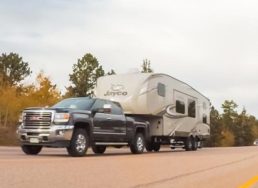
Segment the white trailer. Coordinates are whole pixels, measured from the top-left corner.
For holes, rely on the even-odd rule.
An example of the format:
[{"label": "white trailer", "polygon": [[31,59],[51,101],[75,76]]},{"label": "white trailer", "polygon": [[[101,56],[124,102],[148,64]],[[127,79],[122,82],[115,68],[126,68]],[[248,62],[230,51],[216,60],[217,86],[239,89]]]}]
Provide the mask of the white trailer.
[{"label": "white trailer", "polygon": [[95,90],[96,97],[112,100],[120,103],[123,108],[125,113],[129,116],[137,117],[149,122],[149,133],[150,137],[147,139],[146,148],[149,151],[153,150],[158,151],[161,144],[170,144],[172,148],[178,147],[183,147],[187,150],[196,150],[202,141],[208,138],[210,134],[210,103],[209,99],[187,84],[166,74],[152,73],[132,73],[128,74],[113,75],[101,77],[97,81],[97,86]]}]

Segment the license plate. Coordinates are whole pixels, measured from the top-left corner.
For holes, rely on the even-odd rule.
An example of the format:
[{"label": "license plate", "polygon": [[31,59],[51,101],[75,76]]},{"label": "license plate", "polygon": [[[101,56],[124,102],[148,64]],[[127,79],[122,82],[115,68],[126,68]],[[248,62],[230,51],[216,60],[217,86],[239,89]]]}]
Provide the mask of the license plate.
[{"label": "license plate", "polygon": [[30,138],[29,142],[30,140],[30,143],[39,143],[39,139],[37,138]]}]

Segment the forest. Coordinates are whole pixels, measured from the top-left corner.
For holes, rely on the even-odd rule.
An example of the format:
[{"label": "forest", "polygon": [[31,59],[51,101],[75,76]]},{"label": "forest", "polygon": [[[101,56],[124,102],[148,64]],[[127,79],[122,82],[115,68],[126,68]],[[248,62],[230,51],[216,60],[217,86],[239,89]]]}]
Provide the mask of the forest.
[{"label": "forest", "polygon": [[[61,93],[57,85],[53,83],[47,75],[42,70],[37,76],[35,82],[25,86],[24,81],[26,78],[31,76],[32,72],[28,62],[24,61],[22,57],[19,54],[11,52],[10,54],[2,53],[0,57],[0,145],[17,145],[18,141],[15,133],[21,111],[27,107],[44,106],[50,106],[62,99],[75,96],[92,96],[94,87],[97,79],[101,76],[116,74],[114,69],[107,71],[106,72],[93,54],[87,53],[77,60],[77,61],[71,68],[71,72],[69,75],[70,85],[66,87],[66,91]],[[210,138],[205,144],[206,146],[213,147],[240,146],[245,146],[252,145],[254,140],[258,137],[258,120],[247,112],[244,108],[238,113],[238,106],[236,102],[228,99],[221,105],[221,109],[216,109],[212,105],[210,114],[211,120],[210,126],[211,128],[211,134]],[[141,72],[153,72],[150,61],[148,59],[144,59],[141,65]]]}]

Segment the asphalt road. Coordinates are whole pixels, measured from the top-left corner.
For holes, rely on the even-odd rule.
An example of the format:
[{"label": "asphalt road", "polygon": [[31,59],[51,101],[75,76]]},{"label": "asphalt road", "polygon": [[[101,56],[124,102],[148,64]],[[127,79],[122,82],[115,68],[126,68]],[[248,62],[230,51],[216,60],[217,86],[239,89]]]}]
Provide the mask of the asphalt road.
[{"label": "asphalt road", "polygon": [[[238,187],[246,182],[255,176],[258,176],[258,147],[251,147],[221,148],[204,148],[200,150],[187,152],[180,149],[172,151],[170,148],[163,148],[159,153],[146,153],[139,155],[135,155],[131,154],[128,148],[116,149],[109,147],[104,155],[95,155],[89,150],[87,156],[80,158],[73,158],[68,156],[65,149],[54,149],[44,148],[38,156],[27,156],[17,147],[0,147],[0,188],[59,188],[93,188],[98,187],[103,188],[116,187],[114,188],[133,187],[155,187],[160,188],[164,187],[189,188],[193,187],[204,188],[233,188]],[[258,187],[257,183],[251,187]]]}]

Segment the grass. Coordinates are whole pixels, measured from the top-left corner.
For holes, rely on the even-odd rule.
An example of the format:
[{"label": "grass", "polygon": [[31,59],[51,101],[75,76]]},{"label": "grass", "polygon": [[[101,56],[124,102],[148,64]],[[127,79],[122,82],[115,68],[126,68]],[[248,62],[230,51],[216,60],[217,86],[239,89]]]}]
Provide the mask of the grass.
[{"label": "grass", "polygon": [[16,127],[5,127],[7,128],[0,127],[0,146],[15,146],[19,145],[19,144],[16,134]]}]

